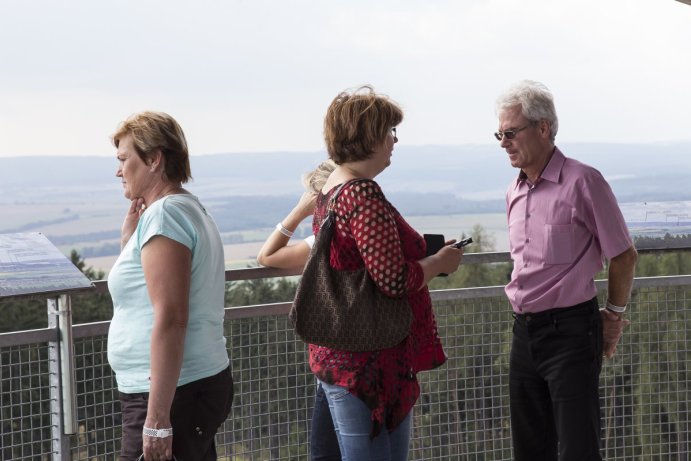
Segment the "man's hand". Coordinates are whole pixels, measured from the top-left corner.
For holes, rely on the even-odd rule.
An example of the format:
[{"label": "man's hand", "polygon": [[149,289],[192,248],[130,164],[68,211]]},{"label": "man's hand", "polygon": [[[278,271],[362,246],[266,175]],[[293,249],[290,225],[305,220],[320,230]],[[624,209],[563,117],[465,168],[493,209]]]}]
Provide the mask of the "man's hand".
[{"label": "man's hand", "polygon": [[603,356],[609,359],[615,355],[617,345],[622,335],[625,328],[630,322],[629,320],[625,319],[619,314],[610,311],[606,309],[601,309],[601,314],[603,326]]}]

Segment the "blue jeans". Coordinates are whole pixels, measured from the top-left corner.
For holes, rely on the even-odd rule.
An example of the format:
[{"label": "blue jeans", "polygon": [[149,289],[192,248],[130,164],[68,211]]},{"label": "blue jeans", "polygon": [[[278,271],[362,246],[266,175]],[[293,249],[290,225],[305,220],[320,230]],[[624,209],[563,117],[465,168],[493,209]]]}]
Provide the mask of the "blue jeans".
[{"label": "blue jeans", "polygon": [[343,461],[406,461],[408,457],[411,421],[412,410],[401,424],[391,432],[384,426],[377,437],[370,439],[371,421],[371,410],[359,399],[353,395],[345,387],[320,382],[326,394],[338,440]]},{"label": "blue jeans", "polygon": [[320,382],[317,382],[317,386],[312,416],[312,420],[310,444],[311,461],[341,461],[341,457],[338,439],[334,426],[325,392]]}]

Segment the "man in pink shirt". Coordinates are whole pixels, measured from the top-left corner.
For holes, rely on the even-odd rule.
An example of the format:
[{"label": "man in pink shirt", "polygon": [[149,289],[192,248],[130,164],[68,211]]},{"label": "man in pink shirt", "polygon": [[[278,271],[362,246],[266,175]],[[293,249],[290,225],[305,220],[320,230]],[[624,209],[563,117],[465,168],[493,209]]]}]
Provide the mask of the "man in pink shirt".
[{"label": "man in pink shirt", "polygon": [[[599,378],[603,356],[612,357],[627,321],[622,318],[631,290],[637,254],[617,202],[608,184],[596,169],[564,156],[554,143],[558,121],[551,93],[542,83],[524,81],[512,87],[496,101],[499,129],[495,136],[507,153],[512,166],[520,169],[517,179],[510,184],[506,194],[511,256],[514,263],[511,279],[505,290],[513,308],[515,318],[510,363],[510,405],[515,460],[542,460],[579,461],[600,460],[600,429]],[[607,303],[600,312],[593,278],[602,268],[604,259],[609,260]]]}]

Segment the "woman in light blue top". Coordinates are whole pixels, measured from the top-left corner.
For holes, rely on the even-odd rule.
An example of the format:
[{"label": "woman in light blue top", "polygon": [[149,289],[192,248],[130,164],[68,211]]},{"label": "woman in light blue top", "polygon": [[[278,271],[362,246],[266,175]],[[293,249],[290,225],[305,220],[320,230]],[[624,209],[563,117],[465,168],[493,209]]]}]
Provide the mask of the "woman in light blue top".
[{"label": "woman in light blue top", "polygon": [[221,239],[215,222],[196,197],[181,187],[191,176],[187,144],[181,128],[170,115],[157,112],[143,112],[131,116],[120,125],[113,138],[119,164],[116,175],[122,180],[125,197],[132,202],[122,227],[122,251],[107,279],[115,308],[108,338],[108,360],[115,373],[122,406],[123,424],[121,460],[135,460],[143,454],[145,459],[216,460],[214,435],[231,410],[233,385],[223,331],[225,280],[224,254]]}]

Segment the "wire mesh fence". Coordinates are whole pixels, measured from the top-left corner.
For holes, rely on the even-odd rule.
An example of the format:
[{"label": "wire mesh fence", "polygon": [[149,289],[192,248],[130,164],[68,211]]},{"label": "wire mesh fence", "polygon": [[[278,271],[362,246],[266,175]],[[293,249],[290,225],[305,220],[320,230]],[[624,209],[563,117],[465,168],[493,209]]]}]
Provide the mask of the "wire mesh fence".
[{"label": "wire mesh fence", "polygon": [[0,349],[0,409],[2,422],[0,432],[0,459],[6,460],[15,459],[51,459],[52,448],[50,379],[48,345],[43,343],[9,347]]},{"label": "wire mesh fence", "polygon": [[[508,402],[508,358],[512,319],[507,301],[500,293],[466,290],[463,296],[445,296],[435,301],[435,310],[448,361],[439,369],[419,374],[422,394],[414,410],[410,460],[512,460]],[[603,412],[603,457],[612,460],[688,460],[689,454],[691,387],[691,318],[691,285],[642,287],[635,291],[628,316],[631,322],[614,360],[605,362],[601,379],[601,397]],[[285,314],[266,314],[265,309],[259,316],[228,316],[226,331],[235,384],[235,396],[232,413],[217,435],[218,456],[222,460],[309,460],[310,422],[315,380],[309,370],[305,345],[295,338]],[[0,401],[2,409],[0,452],[1,459],[26,460],[54,459],[51,445],[50,386],[58,385],[49,372],[47,342],[0,348]],[[78,433],[69,438],[69,460],[117,460],[120,442],[120,409],[115,381],[107,363],[106,350],[107,322],[98,328],[75,326],[75,349]]]}]

